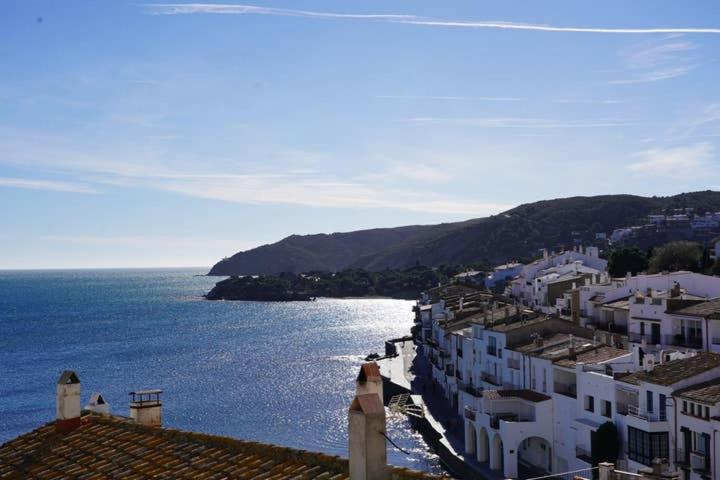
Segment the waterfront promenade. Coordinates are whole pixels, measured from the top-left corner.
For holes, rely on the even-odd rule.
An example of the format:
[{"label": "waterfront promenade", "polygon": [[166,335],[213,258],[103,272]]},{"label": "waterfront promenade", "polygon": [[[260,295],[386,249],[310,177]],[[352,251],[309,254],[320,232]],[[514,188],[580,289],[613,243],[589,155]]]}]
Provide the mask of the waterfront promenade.
[{"label": "waterfront promenade", "polygon": [[431,377],[431,366],[423,355],[418,355],[416,349],[422,349],[422,346],[416,347],[412,341],[396,343],[398,356],[384,358],[379,360],[380,370],[386,384],[393,393],[403,391],[421,396],[425,407],[425,418],[411,421],[413,425],[422,435],[429,447],[433,449],[443,464],[453,476],[464,479],[491,480],[499,480],[503,478],[500,472],[490,470],[486,463],[479,463],[473,458],[465,455],[463,419],[449,405],[439,388],[433,384]]}]

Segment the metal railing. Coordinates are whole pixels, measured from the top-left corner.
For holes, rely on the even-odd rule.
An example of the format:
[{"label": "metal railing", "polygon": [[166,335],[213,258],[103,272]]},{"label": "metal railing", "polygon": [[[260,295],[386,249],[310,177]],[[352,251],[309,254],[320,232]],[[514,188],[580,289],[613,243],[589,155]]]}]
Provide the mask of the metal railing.
[{"label": "metal railing", "polygon": [[660,422],[667,421],[667,412],[654,412],[642,411],[638,406],[632,405],[628,405],[628,414],[635,417],[645,420],[649,422]]},{"label": "metal railing", "polygon": [[512,358],[508,358],[507,360],[507,364],[508,368],[518,370],[520,370],[521,366],[520,365],[520,361],[517,359]]},{"label": "metal railing", "polygon": [[593,467],[588,469],[583,469],[559,473],[536,477],[530,478],[526,480],[565,480],[588,479],[594,479],[594,472],[600,468],[596,467]]},{"label": "metal railing", "polygon": [[653,345],[660,344],[661,340],[660,336],[655,336],[647,334],[642,334],[634,332],[629,332],[628,337],[630,342],[640,343],[644,340],[647,345]]}]

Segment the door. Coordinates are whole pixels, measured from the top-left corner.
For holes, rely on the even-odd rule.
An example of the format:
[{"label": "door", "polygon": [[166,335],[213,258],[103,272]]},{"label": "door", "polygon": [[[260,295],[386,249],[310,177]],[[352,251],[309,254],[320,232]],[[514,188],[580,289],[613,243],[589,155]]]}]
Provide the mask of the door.
[{"label": "door", "polygon": [[651,326],[651,342],[653,345],[660,344],[660,324],[656,323],[652,323]]}]

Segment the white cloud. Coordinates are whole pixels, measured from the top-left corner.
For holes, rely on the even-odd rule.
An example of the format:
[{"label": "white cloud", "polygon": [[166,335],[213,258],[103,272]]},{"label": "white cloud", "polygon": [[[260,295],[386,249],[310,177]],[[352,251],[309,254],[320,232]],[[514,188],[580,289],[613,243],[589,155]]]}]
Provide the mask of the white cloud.
[{"label": "white cloud", "polygon": [[335,19],[370,20],[426,26],[485,29],[500,29],[554,32],[589,33],[621,34],[698,33],[720,34],[720,28],[700,28],[692,27],[670,28],[605,28],[583,27],[564,27],[540,24],[532,24],[496,21],[454,21],[422,17],[414,15],[334,13],[255,6],[251,5],[193,3],[189,4],[145,4],[150,13],[160,15],[205,14],[267,15]]},{"label": "white cloud", "polygon": [[608,128],[634,126],[632,122],[613,120],[606,120],[602,119],[598,120],[578,121],[558,120],[543,118],[505,117],[414,117],[407,119],[408,122],[418,124],[445,124],[483,128],[505,128],[528,129],[593,128]]},{"label": "white cloud", "polygon": [[99,191],[86,185],[79,184],[70,182],[21,178],[4,177],[0,177],[0,187],[4,187],[24,189],[74,193],[91,193],[89,194],[99,193]]},{"label": "white cloud", "polygon": [[658,148],[641,151],[632,156],[639,160],[626,166],[629,171],[645,175],[662,176],[670,176],[676,178],[701,178],[712,171],[712,163],[715,158],[715,150],[713,144],[703,142],[692,145],[668,148]]},{"label": "white cloud", "polygon": [[523,99],[515,97],[476,97],[456,96],[410,95],[382,95],[374,97],[380,99],[407,100],[427,100],[450,101],[473,101],[502,102],[515,102],[520,101]]},{"label": "white cloud", "polygon": [[610,84],[631,84],[655,82],[674,78],[686,75],[701,65],[700,56],[696,53],[692,53],[699,48],[695,43],[687,41],[679,41],[677,36],[670,36],[657,41],[646,42],[621,51],[620,55],[632,74],[630,78],[611,81]]}]

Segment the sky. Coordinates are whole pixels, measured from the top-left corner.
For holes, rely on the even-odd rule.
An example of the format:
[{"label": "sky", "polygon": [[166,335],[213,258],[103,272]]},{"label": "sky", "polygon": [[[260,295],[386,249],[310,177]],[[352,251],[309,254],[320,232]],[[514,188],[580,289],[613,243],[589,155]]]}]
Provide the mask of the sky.
[{"label": "sky", "polygon": [[0,9],[0,269],[209,266],[222,257],[291,235],[455,221],[498,213],[523,203],[559,197],[621,193],[659,195],[720,188],[720,7],[716,1],[463,1],[447,2],[259,0],[251,3],[145,3],[141,1],[54,1],[8,0]]}]

